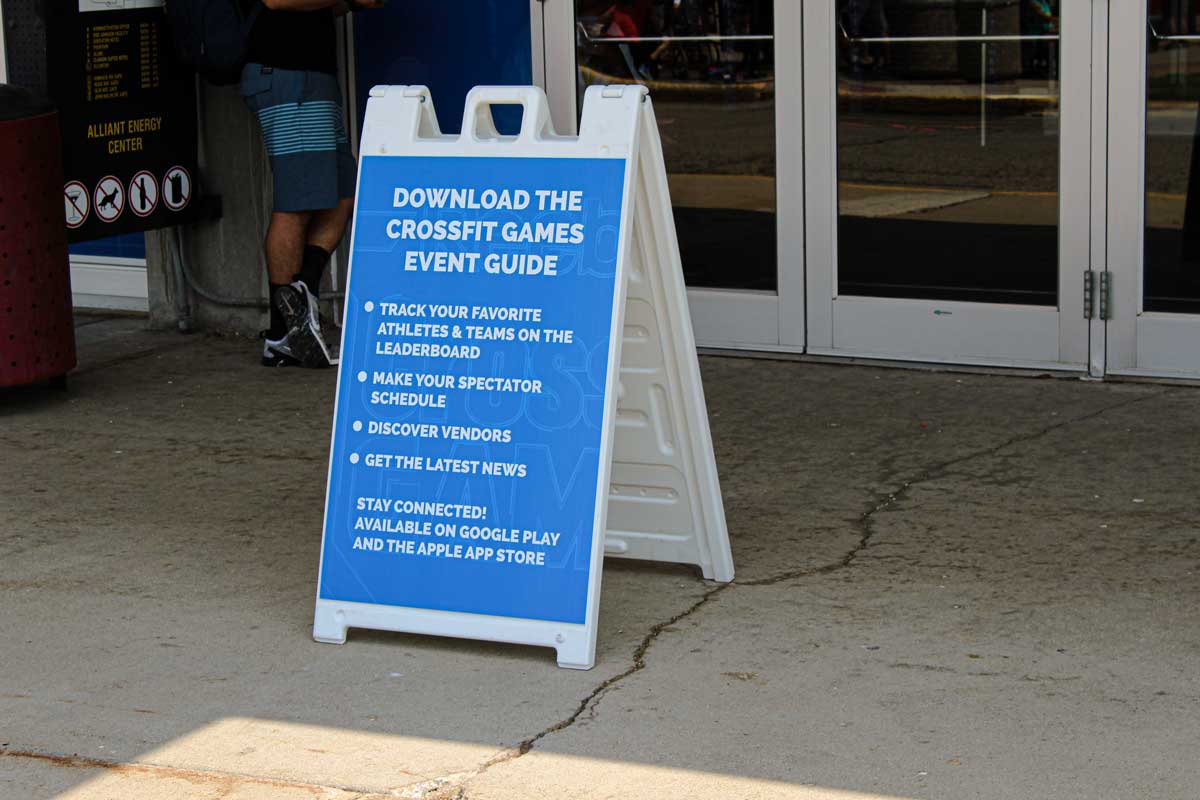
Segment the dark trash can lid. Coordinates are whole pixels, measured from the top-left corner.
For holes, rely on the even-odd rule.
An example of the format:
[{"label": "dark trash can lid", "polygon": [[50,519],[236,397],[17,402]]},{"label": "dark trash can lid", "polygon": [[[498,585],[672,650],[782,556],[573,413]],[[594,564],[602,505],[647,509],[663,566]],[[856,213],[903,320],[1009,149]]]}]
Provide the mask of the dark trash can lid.
[{"label": "dark trash can lid", "polygon": [[24,88],[9,84],[0,83],[0,122],[25,119],[50,113],[56,110],[53,104],[46,99]]}]

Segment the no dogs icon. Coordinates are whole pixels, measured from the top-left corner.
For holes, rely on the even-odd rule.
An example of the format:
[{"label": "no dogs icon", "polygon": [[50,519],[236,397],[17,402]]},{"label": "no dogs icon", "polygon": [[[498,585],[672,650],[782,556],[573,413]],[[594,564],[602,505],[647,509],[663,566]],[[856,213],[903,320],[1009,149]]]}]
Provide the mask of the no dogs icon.
[{"label": "no dogs icon", "polygon": [[120,180],[114,176],[106,176],[100,180],[95,189],[93,196],[95,213],[102,221],[111,223],[120,217],[126,204],[126,197],[124,188]]}]

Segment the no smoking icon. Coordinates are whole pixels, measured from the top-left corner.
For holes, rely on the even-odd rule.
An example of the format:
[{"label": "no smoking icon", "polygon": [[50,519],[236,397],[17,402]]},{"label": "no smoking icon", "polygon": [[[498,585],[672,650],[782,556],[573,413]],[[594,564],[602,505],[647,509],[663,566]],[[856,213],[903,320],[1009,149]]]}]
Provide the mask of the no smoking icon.
[{"label": "no smoking icon", "polygon": [[116,176],[106,176],[99,181],[93,195],[95,213],[102,221],[111,223],[120,217],[126,204],[126,197],[123,185]]}]

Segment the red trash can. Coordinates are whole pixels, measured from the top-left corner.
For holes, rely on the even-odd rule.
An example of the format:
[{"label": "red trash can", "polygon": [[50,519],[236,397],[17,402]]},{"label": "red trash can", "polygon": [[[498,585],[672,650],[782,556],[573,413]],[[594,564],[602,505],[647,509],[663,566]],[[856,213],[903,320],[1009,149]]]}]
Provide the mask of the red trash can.
[{"label": "red trash can", "polygon": [[76,363],[70,275],[64,216],[62,157],[57,113],[52,105],[23,89],[0,83],[0,195],[0,388],[49,380],[61,383]]}]

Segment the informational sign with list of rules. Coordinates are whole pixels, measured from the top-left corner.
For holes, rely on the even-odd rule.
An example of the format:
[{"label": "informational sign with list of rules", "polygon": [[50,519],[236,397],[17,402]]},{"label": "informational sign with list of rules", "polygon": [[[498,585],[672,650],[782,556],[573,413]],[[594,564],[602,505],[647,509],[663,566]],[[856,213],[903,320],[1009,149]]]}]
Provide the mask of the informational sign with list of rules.
[{"label": "informational sign with list of rules", "polygon": [[603,428],[612,337],[625,161],[618,158],[362,157],[331,461],[319,595],[321,599],[580,624],[585,622],[598,497]]},{"label": "informational sign with list of rules", "polygon": [[197,170],[197,124],[194,74],[174,57],[168,32],[163,0],[82,0],[47,4],[48,91],[59,110],[64,159],[63,211],[69,241],[76,242],[182,224],[194,220],[201,208],[195,199]]}]

